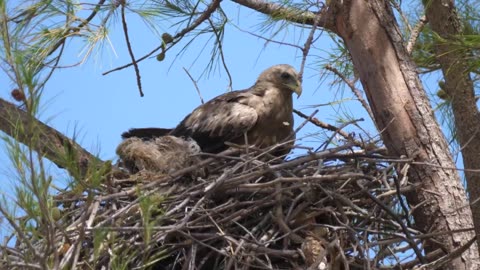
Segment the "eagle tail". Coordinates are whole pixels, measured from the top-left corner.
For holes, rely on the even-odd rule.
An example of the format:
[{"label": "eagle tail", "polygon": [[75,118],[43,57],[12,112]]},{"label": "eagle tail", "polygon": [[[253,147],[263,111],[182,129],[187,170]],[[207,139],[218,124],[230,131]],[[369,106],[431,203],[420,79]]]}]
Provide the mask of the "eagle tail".
[{"label": "eagle tail", "polygon": [[173,129],[161,128],[133,128],[121,134],[122,139],[130,138],[133,137],[137,137],[143,139],[151,139],[157,137],[168,135],[172,130]]}]

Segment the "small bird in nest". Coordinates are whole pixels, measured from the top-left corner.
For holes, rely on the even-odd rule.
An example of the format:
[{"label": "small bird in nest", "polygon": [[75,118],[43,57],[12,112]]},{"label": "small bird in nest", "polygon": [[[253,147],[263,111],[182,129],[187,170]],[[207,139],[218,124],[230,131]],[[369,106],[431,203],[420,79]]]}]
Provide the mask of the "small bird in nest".
[{"label": "small bird in nest", "polygon": [[196,156],[200,152],[200,148],[194,140],[189,138],[185,139],[173,136],[163,136],[145,140],[135,137],[124,139],[119,145],[115,151],[120,158],[120,166],[126,169],[132,174],[145,170],[151,172],[163,174],[169,174],[200,162],[200,157]]}]

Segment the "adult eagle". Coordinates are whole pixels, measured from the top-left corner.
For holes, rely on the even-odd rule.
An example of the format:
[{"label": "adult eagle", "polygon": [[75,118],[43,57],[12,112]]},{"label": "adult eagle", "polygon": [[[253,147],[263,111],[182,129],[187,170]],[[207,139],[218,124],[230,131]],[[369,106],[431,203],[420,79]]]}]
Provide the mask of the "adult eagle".
[{"label": "adult eagle", "polygon": [[[241,145],[247,143],[261,148],[271,146],[288,139],[294,139],[293,128],[293,112],[292,96],[294,92],[299,96],[303,90],[296,71],[291,65],[282,64],[273,66],[262,72],[253,86],[245,90],[229,92],[219,96],[198,107],[191,113],[174,129],[149,128],[132,129],[122,134],[123,138],[137,137],[147,139],[168,135],[180,137],[190,137],[194,139],[204,152],[216,153],[226,149],[225,141]],[[285,154],[290,151],[289,146],[275,153],[277,155]]]}]

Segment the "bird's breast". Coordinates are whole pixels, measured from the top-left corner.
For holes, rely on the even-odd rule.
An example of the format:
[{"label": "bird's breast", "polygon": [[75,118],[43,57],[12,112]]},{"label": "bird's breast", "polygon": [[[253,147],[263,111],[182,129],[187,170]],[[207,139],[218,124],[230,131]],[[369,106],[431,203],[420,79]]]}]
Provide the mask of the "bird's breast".
[{"label": "bird's breast", "polygon": [[293,116],[290,109],[290,111],[287,109],[289,108],[281,107],[273,113],[269,112],[259,116],[257,123],[254,128],[252,128],[248,135],[249,144],[253,144],[259,147],[266,147],[271,146],[284,141],[288,137],[292,134],[293,130]]}]

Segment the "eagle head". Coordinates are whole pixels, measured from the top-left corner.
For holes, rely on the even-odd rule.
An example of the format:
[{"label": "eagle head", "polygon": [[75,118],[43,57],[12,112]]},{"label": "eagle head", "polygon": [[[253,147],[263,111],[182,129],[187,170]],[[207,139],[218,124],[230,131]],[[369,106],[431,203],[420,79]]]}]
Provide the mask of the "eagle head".
[{"label": "eagle head", "polygon": [[273,84],[280,89],[289,91],[297,93],[298,98],[302,92],[302,87],[299,78],[298,74],[295,69],[291,66],[287,64],[280,64],[271,67],[262,72],[257,80],[257,84],[263,82],[267,82]]}]

